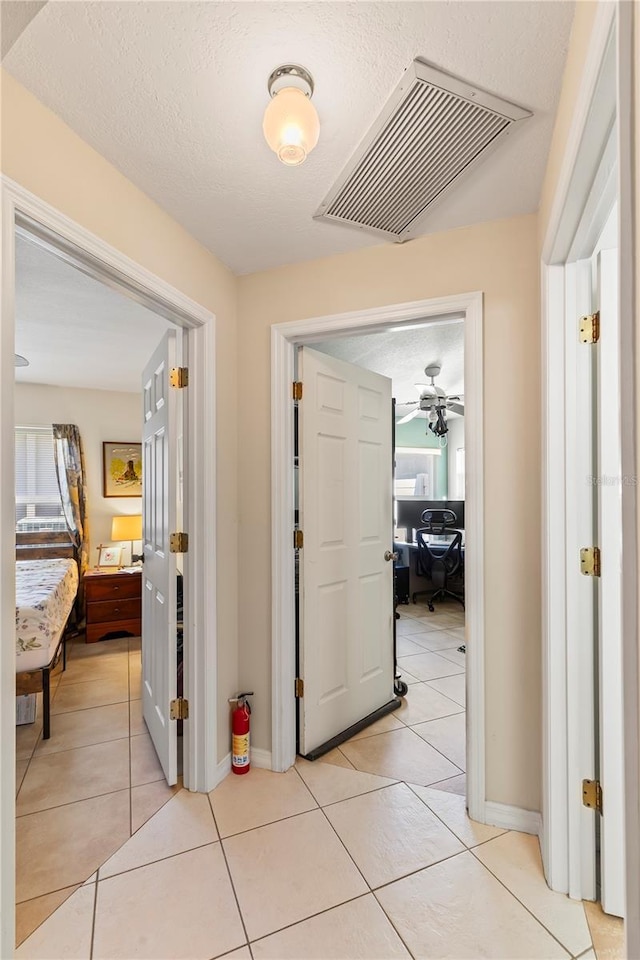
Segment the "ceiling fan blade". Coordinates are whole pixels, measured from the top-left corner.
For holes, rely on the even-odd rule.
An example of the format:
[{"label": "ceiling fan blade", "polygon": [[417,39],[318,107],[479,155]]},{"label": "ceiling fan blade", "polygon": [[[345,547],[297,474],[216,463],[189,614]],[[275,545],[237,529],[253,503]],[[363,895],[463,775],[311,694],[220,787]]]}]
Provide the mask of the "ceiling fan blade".
[{"label": "ceiling fan blade", "polygon": [[464,405],[460,403],[454,402],[447,402],[447,409],[461,416],[464,416]]},{"label": "ceiling fan blade", "polygon": [[419,408],[412,411],[399,420],[398,420],[396,425],[400,425],[408,422],[417,416],[421,412]]}]

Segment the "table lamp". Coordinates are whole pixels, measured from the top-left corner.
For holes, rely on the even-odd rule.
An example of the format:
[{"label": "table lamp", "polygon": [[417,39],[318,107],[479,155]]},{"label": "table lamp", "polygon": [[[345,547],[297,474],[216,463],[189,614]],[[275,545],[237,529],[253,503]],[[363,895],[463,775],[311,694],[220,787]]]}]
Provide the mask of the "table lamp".
[{"label": "table lamp", "polygon": [[131,547],[130,562],[133,563],[142,558],[142,555],[134,555],[133,550],[133,541],[142,539],[142,515],[119,515],[113,517],[112,521],[111,538],[112,541],[130,541]]}]

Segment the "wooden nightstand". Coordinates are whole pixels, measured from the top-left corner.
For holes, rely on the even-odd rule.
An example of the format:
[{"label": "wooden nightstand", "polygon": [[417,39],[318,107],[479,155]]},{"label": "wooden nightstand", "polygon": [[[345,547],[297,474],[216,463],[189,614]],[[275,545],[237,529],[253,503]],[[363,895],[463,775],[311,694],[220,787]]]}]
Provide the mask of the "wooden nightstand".
[{"label": "wooden nightstand", "polygon": [[86,642],[91,643],[114,636],[141,636],[141,570],[134,573],[90,569],[84,575],[84,581],[86,604]]}]

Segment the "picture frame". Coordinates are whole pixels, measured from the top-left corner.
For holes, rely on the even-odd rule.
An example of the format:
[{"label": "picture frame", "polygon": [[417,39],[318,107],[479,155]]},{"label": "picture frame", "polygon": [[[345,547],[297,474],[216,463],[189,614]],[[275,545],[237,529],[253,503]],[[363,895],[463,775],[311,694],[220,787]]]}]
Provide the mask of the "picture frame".
[{"label": "picture frame", "polygon": [[104,498],[137,497],[142,497],[142,443],[106,441],[103,445],[103,494]]},{"label": "picture frame", "polygon": [[120,546],[100,546],[99,550],[98,567],[120,567],[121,563],[122,549]]}]

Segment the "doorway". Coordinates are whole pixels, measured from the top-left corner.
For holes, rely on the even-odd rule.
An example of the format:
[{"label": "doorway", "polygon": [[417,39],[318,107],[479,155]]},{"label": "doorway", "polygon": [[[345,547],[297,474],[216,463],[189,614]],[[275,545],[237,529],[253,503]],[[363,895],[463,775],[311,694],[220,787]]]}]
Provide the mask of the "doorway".
[{"label": "doorway", "polygon": [[273,569],[279,573],[272,578],[273,617],[272,635],[275,639],[273,650],[273,732],[272,761],[274,770],[286,770],[295,761],[296,741],[295,704],[291,697],[295,676],[295,559],[291,544],[291,531],[295,505],[292,464],[294,456],[291,386],[295,372],[295,352],[297,347],[342,335],[393,329],[399,331],[406,325],[427,324],[448,315],[464,317],[465,389],[465,443],[467,488],[465,506],[467,647],[467,798],[470,817],[481,822],[486,818],[484,766],[484,619],[482,478],[483,472],[482,365],[482,295],[478,293],[406,304],[359,313],[279,325],[272,328],[272,409]]},{"label": "doorway", "polygon": [[303,397],[297,402],[296,521],[304,536],[304,548],[297,550],[298,677],[304,678],[304,695],[298,698],[298,753],[307,759],[319,757],[366,772],[465,794],[464,511],[463,467],[464,447],[464,330],[461,318],[445,317],[406,330],[366,332],[317,342],[299,349],[297,375]]},{"label": "doorway", "polygon": [[[215,501],[211,496],[215,488],[215,367],[214,316],[16,184],[3,180],[2,382],[3,386],[2,423],[2,510],[0,515],[2,547],[3,635],[13,635],[15,564],[14,442],[13,364],[15,284],[15,240],[17,231],[25,231],[36,242],[81,271],[142,304],[184,330],[191,360],[190,387],[187,402],[192,431],[185,449],[186,461],[197,458],[200,470],[185,471],[188,506],[185,527],[191,532],[190,551],[184,558],[186,593],[184,688],[190,704],[190,720],[184,731],[184,783],[191,790],[209,791],[216,782],[216,756],[209,748],[211,735],[215,739],[215,685],[205,685],[196,678],[211,675],[202,664],[216,661],[215,580],[210,578],[215,566]],[[2,908],[8,939],[12,940],[15,892],[15,788],[15,653],[12,645],[4,644],[1,662],[3,696],[1,706],[2,727],[7,748],[2,753]],[[195,621],[201,626],[197,633],[192,629]]]}]

